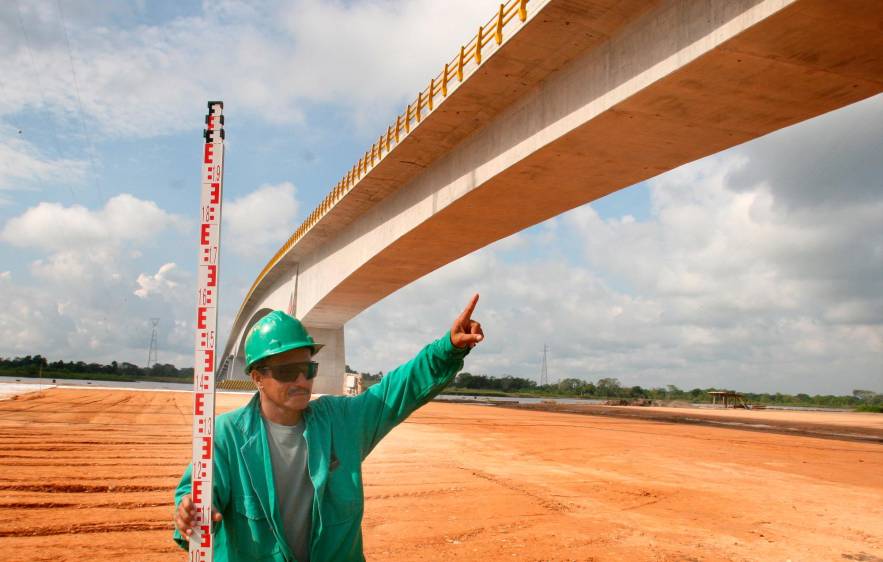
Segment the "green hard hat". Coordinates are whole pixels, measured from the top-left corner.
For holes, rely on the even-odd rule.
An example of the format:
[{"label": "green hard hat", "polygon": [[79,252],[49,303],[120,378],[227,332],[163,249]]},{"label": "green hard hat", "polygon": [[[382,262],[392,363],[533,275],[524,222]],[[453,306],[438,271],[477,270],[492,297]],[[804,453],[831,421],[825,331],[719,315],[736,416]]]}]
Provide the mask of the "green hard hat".
[{"label": "green hard hat", "polygon": [[245,343],[246,373],[250,372],[253,365],[257,362],[268,357],[299,348],[310,347],[314,355],[324,346],[315,342],[300,321],[281,311],[275,310],[266,315],[253,325],[249,332]]}]

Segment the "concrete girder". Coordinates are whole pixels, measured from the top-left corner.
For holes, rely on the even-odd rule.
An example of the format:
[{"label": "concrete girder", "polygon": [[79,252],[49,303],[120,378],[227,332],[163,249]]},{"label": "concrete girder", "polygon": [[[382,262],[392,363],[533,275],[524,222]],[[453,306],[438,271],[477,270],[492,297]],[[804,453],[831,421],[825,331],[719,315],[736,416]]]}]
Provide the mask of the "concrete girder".
[{"label": "concrete girder", "polygon": [[[494,121],[459,144],[417,176],[302,259],[298,306],[306,322],[339,325],[389,294],[441,266],[522,229],[676,167],[883,91],[883,35],[857,17],[838,19],[840,3],[803,0],[701,2],[684,0],[661,3],[619,30],[618,34],[573,61],[497,116]],[[848,6],[872,22],[881,20],[883,2],[853,0]]]},{"label": "concrete girder", "polygon": [[[235,326],[253,310],[275,301],[294,264],[299,268],[295,309],[308,326],[335,330],[370,305],[424,275],[479,248],[553,216],[692,161],[865,98],[883,92],[883,3],[876,0],[675,0],[656,2],[551,0],[486,63],[379,164],[276,264],[245,303]],[[538,73],[538,51],[556,62]]]}]

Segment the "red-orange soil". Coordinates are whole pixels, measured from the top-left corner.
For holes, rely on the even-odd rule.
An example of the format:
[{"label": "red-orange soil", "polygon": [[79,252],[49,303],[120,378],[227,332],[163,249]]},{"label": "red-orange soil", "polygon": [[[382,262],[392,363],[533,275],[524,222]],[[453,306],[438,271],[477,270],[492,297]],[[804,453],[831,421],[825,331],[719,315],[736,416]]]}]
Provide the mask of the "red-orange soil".
[{"label": "red-orange soil", "polygon": [[[433,403],[422,409],[381,443],[364,465],[366,512],[363,524],[367,559],[380,561],[457,560],[883,560],[883,445],[640,419],[505,409],[489,406]],[[52,389],[0,403],[0,561],[185,560],[185,555],[171,542],[172,491],[190,455],[190,397],[187,393]],[[849,427],[874,427],[879,417],[821,413],[796,414],[792,421]],[[218,412],[242,405],[248,396],[220,394]]]}]

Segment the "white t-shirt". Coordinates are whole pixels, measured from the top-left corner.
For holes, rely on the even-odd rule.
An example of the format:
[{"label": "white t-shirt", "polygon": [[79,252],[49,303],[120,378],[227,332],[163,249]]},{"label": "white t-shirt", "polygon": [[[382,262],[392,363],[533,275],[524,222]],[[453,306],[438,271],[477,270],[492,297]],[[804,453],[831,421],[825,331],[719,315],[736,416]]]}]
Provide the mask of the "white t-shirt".
[{"label": "white t-shirt", "polygon": [[307,468],[307,447],[303,434],[305,426],[303,419],[296,426],[287,426],[274,423],[264,418],[265,426],[267,430],[276,492],[286,540],[298,562],[310,562],[311,519],[314,490]]}]

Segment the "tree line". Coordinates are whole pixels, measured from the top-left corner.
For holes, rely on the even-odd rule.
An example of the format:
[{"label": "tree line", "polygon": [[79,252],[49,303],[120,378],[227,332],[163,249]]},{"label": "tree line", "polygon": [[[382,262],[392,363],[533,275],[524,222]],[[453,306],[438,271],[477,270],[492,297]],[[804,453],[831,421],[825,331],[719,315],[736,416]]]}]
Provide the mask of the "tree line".
[{"label": "tree line", "polygon": [[[709,392],[732,390],[721,388],[707,388],[681,389],[675,385],[660,387],[623,386],[617,378],[605,377],[594,382],[575,378],[566,378],[554,383],[542,385],[531,379],[506,375],[499,377],[460,372],[448,388],[457,391],[477,390],[483,392],[517,393],[541,396],[559,396],[604,399],[642,399],[704,403],[713,401]],[[148,368],[125,362],[113,361],[109,364],[78,361],[49,361],[40,354],[11,358],[0,357],[0,375],[8,376],[89,378],[93,376],[135,378],[149,378],[154,377],[192,379],[193,368],[178,368],[171,364],[157,363]],[[753,404],[866,408],[870,411],[879,411],[883,406],[883,395],[870,390],[855,389],[851,395],[823,395],[741,392],[746,401]],[[382,380],[383,373],[357,372],[346,364],[346,373],[361,374],[364,389]]]},{"label": "tree line", "polygon": [[193,368],[184,368],[180,369],[171,364],[165,364],[157,363],[147,369],[128,362],[121,362],[113,361],[109,364],[104,364],[92,362],[88,363],[81,361],[51,361],[40,355],[29,355],[24,357],[6,358],[0,357],[0,374],[8,376],[25,376],[32,377],[39,376],[50,377],[54,375],[117,375],[125,377],[170,377],[193,378]]},{"label": "tree line", "polygon": [[[552,384],[540,385],[534,380],[506,375],[498,377],[461,372],[454,378],[451,388],[465,390],[497,391],[508,393],[522,393],[553,396],[567,396],[602,399],[616,398],[698,402],[699,403],[712,402],[712,397],[708,392],[733,390],[713,387],[707,388],[681,389],[674,385],[662,387],[644,388],[640,386],[623,386],[617,378],[608,377],[599,379],[595,382],[574,378],[566,378]],[[806,406],[854,407],[883,405],[883,394],[868,390],[855,389],[852,394],[846,396],[773,393],[759,393],[741,392],[747,402],[754,404],[768,404]]]}]

